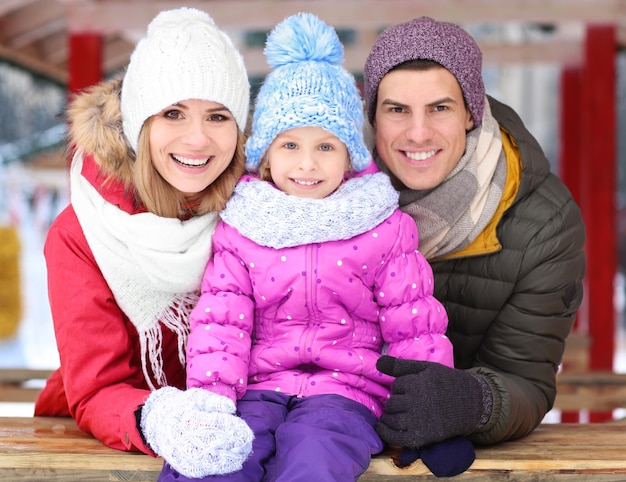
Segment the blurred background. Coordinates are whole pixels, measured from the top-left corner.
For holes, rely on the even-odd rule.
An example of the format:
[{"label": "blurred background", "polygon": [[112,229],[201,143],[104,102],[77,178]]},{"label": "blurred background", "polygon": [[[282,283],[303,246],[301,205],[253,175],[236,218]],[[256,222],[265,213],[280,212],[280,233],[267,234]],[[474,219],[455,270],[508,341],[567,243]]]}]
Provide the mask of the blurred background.
[{"label": "blurred background", "polygon": [[[586,221],[601,219],[601,224],[587,227],[601,232],[607,251],[593,250],[590,261],[593,283],[601,284],[603,299],[583,303],[576,329],[588,333],[599,323],[594,302],[605,308],[600,315],[602,344],[594,349],[611,355],[596,367],[626,373],[626,322],[624,316],[626,293],[626,4],[624,0],[507,0],[461,0],[442,2],[435,0],[341,0],[154,1],[142,0],[0,0],[0,369],[55,369],[59,363],[47,298],[46,273],[42,250],[49,224],[68,202],[67,163],[64,140],[66,129],[63,112],[70,94],[100,80],[123,72],[133,47],[157,11],[188,5],[205,10],[230,34],[244,55],[254,95],[267,71],[262,50],[268,31],[283,18],[299,11],[311,11],[336,28],[346,48],[346,67],[361,80],[364,61],[378,33],[387,26],[424,15],[461,24],[477,39],[484,51],[484,75],[487,93],[514,108],[545,150],[554,172],[563,177],[579,202],[586,199],[585,183],[579,165],[591,165],[608,173],[600,187],[609,197],[605,205],[589,204],[596,212],[587,211]],[[583,82],[594,82],[592,91],[610,89],[608,106],[588,115],[589,102]],[[601,146],[608,146],[609,154],[586,147],[572,155],[572,132],[591,137]],[[0,403],[0,415],[32,416],[32,402],[13,403]],[[610,67],[602,73],[592,66],[599,48]],[[585,126],[602,124],[599,130],[573,129],[580,117],[589,119]],[[605,32],[609,32],[609,42],[603,41]]]}]

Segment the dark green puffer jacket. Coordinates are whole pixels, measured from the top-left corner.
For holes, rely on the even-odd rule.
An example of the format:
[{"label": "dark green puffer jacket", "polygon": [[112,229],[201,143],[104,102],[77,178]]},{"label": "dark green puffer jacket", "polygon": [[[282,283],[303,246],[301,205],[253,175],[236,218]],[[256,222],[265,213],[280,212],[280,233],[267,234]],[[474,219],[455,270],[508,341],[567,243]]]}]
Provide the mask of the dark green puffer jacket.
[{"label": "dark green puffer jacket", "polygon": [[455,347],[455,367],[470,370],[487,381],[493,392],[493,409],[491,418],[481,430],[470,437],[477,444],[492,444],[527,435],[538,425],[554,403],[556,391],[555,376],[564,351],[564,346],[583,296],[582,282],[585,269],[584,243],[585,233],[580,211],[563,183],[553,174],[542,150],[515,112],[507,106],[489,98],[492,113],[501,126],[505,128],[517,144],[522,164],[521,183],[514,201],[498,223],[496,233],[502,248],[495,253],[462,257],[450,257],[445,260],[432,262],[435,279],[435,295],[446,307],[449,317],[448,334]]}]

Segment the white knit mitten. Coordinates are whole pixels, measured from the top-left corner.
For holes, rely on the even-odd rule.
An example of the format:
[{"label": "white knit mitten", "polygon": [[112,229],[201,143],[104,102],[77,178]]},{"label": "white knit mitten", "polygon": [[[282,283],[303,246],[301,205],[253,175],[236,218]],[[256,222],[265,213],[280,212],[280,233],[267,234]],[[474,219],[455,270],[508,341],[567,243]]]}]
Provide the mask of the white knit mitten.
[{"label": "white knit mitten", "polygon": [[199,388],[192,388],[184,391],[171,387],[165,387],[152,392],[142,409],[140,423],[142,432],[147,442],[154,452],[160,455],[177,471],[186,477],[199,478],[217,474],[226,474],[240,469],[251,451],[254,434],[244,420],[235,415],[235,403],[228,398]]}]

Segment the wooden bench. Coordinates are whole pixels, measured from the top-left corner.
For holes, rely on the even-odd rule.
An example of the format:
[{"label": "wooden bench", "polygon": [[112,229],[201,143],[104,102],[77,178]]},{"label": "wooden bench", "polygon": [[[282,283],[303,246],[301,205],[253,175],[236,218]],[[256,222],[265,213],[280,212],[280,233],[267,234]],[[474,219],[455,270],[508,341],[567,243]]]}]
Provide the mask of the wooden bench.
[{"label": "wooden bench", "polygon": [[[61,481],[65,482],[110,481],[156,481],[162,466],[162,460],[142,454],[120,452],[106,447],[96,440],[80,431],[72,419],[43,417],[21,418],[0,418],[0,480],[15,481]],[[626,481],[626,425],[617,423],[601,424],[543,424],[526,438],[476,450],[476,460],[469,470],[454,479],[461,481],[525,481],[554,481],[567,480]],[[419,460],[409,467],[402,469],[396,467],[389,455],[380,455],[373,458],[371,465],[359,481],[396,481],[437,480]]]}]

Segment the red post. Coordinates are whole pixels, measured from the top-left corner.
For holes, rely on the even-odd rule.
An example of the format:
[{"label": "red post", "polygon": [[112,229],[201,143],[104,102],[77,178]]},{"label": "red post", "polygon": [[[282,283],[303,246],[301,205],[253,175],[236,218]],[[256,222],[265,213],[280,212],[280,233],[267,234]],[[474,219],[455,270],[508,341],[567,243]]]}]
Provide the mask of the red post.
[{"label": "red post", "polygon": [[580,205],[581,201],[581,123],[580,107],[581,91],[581,68],[577,66],[565,66],[561,72],[560,87],[561,94],[560,113],[560,146],[559,175],[572,194],[576,202]]},{"label": "red post", "polygon": [[[581,175],[582,171],[581,160],[581,120],[580,109],[581,87],[581,68],[577,66],[564,66],[561,72],[560,85],[560,143],[559,176],[570,190],[575,201],[580,205],[581,201]],[[579,309],[573,332],[588,333],[588,321],[585,315],[585,309]],[[563,411],[561,415],[561,422],[568,423],[576,423],[580,421],[580,412]],[[569,367],[564,363],[563,370],[567,371]]]},{"label": "red post", "polygon": [[[588,303],[590,346],[590,370],[613,370],[614,351],[615,313],[613,304],[614,284],[617,263],[616,246],[616,211],[615,206],[616,184],[616,116],[616,34],[614,25],[588,25],[586,35],[580,109],[581,117],[581,152],[582,156],[581,203],[587,234],[587,258],[586,295]],[[591,413],[590,421],[599,422],[611,419],[611,413]]]},{"label": "red post", "polygon": [[82,33],[75,33],[73,32],[69,34],[69,56],[68,65],[69,77],[68,88],[70,95],[74,94],[87,87],[95,84],[102,79],[103,40],[101,34],[88,32]]},{"label": "red post", "polygon": [[[68,101],[71,101],[72,96],[84,89],[99,82],[102,78],[103,41],[101,35],[96,33],[80,33],[70,32],[68,39],[68,46],[69,50],[68,67],[69,78],[68,83]],[[72,156],[71,153],[68,158],[68,166],[69,166]]]}]

